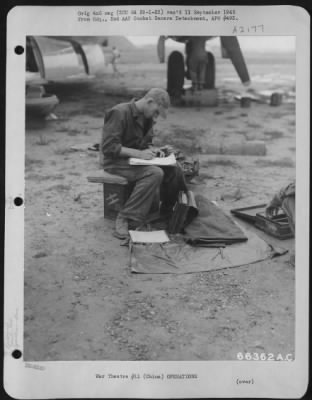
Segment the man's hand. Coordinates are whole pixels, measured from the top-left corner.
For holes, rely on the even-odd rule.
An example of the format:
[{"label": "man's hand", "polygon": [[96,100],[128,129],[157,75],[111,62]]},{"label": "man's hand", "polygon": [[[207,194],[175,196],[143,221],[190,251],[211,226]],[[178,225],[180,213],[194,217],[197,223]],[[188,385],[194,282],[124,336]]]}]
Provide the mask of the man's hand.
[{"label": "man's hand", "polygon": [[163,158],[161,157],[166,157],[166,154],[165,149],[161,148],[157,148],[157,147],[150,146],[149,149],[153,151],[154,155],[154,157],[158,157]]},{"label": "man's hand", "polygon": [[155,152],[154,150],[154,153],[156,157],[161,157],[159,158],[165,157],[165,152],[163,150],[159,149],[158,148]]},{"label": "man's hand", "polygon": [[138,154],[137,158],[148,160],[153,159],[155,156],[154,152],[150,149],[144,149],[146,150],[142,150],[138,152]]}]

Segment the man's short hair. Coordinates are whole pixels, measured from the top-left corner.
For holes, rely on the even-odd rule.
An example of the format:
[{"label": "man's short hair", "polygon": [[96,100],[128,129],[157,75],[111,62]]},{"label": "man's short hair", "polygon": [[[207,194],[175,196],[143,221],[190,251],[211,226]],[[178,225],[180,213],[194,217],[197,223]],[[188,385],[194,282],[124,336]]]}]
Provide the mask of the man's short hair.
[{"label": "man's short hair", "polygon": [[152,88],[145,94],[144,98],[147,99],[151,98],[152,99],[157,103],[160,109],[160,115],[164,118],[166,118],[168,107],[169,109],[170,103],[170,98],[166,90],[159,88]]}]

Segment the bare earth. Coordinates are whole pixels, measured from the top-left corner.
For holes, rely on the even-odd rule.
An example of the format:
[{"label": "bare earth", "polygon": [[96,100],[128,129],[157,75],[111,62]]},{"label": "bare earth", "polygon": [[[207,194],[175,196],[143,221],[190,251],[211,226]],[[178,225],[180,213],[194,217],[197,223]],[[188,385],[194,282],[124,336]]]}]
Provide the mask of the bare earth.
[{"label": "bare earth", "polygon": [[[71,151],[70,147],[74,145],[99,142],[105,109],[119,102],[127,101],[143,90],[153,86],[165,87],[165,66],[153,64],[120,65],[123,77],[113,78],[110,71],[87,83],[56,85],[48,89],[62,101],[55,112],[60,119],[43,123],[32,121],[26,128],[25,259],[25,331],[24,360],[236,360],[238,352],[283,354],[294,353],[294,287],[295,269],[289,264],[289,254],[267,261],[241,267],[203,273],[180,275],[149,275],[131,274],[128,264],[128,248],[120,246],[120,241],[112,236],[114,222],[103,218],[103,198],[101,185],[88,183],[86,176],[98,171],[98,153],[90,151]],[[158,142],[177,144],[190,155],[199,158],[201,163],[200,176],[192,186],[192,190],[202,193],[225,210],[268,202],[275,191],[295,176],[295,102],[285,102],[279,107],[254,103],[248,108],[241,108],[239,102],[233,100],[233,92],[243,90],[238,81],[224,81],[228,77],[237,78],[230,63],[219,61],[217,85],[221,99],[218,107],[202,108],[172,107],[167,120],[157,123]],[[253,88],[294,90],[294,82],[288,76],[294,74],[294,64],[263,62],[250,65],[251,75],[260,77],[269,76],[267,81],[255,80]],[[207,154],[206,143],[251,141],[265,141],[267,154],[263,156],[231,156]],[[289,249],[293,248],[294,240],[280,241],[257,231],[269,243]],[[242,198],[236,201],[227,195],[239,188]]]}]

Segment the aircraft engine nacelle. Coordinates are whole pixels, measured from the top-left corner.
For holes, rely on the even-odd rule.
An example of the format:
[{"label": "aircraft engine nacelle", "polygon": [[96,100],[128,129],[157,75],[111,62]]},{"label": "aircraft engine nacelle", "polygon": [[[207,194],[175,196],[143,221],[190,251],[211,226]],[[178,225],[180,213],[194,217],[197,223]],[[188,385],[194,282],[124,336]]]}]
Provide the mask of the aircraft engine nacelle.
[{"label": "aircraft engine nacelle", "polygon": [[35,73],[39,73],[41,77],[47,81],[52,81],[79,80],[91,77],[89,76],[103,71],[105,67],[105,57],[100,45],[92,44],[81,45],[77,42],[73,40],[66,40],[59,38],[54,38],[39,36],[27,38],[26,65],[27,72]]}]

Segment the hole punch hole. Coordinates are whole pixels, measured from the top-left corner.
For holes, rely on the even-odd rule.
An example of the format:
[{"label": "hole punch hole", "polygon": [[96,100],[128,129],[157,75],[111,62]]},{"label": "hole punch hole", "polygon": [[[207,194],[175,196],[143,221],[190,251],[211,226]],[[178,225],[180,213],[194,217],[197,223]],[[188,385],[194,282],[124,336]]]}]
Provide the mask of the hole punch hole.
[{"label": "hole punch hole", "polygon": [[20,197],[16,197],[14,200],[14,204],[17,206],[21,206],[23,203],[23,199]]},{"label": "hole punch hole", "polygon": [[12,353],[12,357],[16,359],[18,359],[22,357],[22,353],[21,351],[16,349],[16,351],[15,349]]},{"label": "hole punch hole", "polygon": [[16,46],[14,50],[17,55],[20,55],[24,53],[24,47],[19,45],[17,46]]}]

